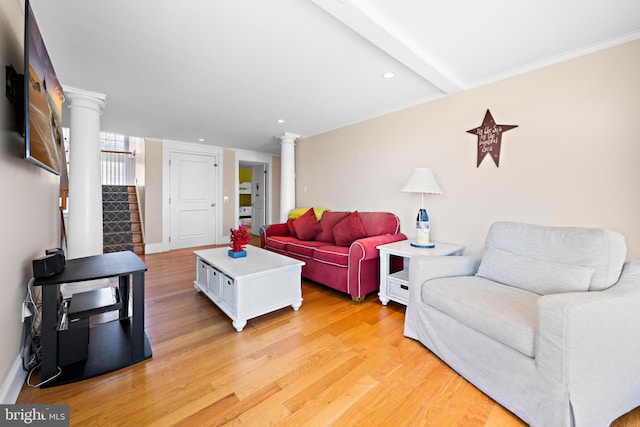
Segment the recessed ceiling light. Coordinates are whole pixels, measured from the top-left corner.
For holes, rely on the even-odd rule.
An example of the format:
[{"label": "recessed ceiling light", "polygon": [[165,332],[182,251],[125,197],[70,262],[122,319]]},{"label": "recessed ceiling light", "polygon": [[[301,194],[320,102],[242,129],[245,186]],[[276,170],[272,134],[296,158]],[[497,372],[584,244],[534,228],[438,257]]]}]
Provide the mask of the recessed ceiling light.
[{"label": "recessed ceiling light", "polygon": [[392,72],[387,72],[383,74],[383,78],[388,79],[389,79],[394,77],[394,73]]},{"label": "recessed ceiling light", "polygon": [[198,140],[199,142],[203,142],[206,141],[202,138],[199,138]]},{"label": "recessed ceiling light", "polygon": [[277,121],[276,119],[277,123],[283,123],[286,121],[283,119],[277,119]]}]

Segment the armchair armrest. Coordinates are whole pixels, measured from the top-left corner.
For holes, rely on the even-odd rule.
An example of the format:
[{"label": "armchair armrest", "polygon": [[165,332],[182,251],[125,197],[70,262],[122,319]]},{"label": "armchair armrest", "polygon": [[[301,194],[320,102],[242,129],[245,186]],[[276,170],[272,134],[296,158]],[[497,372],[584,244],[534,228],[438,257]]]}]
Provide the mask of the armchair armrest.
[{"label": "armchair armrest", "polygon": [[412,300],[421,301],[421,284],[428,280],[443,277],[466,276],[474,275],[477,272],[481,258],[481,254],[471,254],[473,255],[455,256],[446,256],[436,257],[420,256],[412,257],[409,266],[409,293],[408,308],[411,304]]},{"label": "armchair armrest", "polygon": [[640,261],[626,261],[619,281],[607,290],[546,295],[538,298],[538,331],[536,345],[536,363],[539,371],[549,382],[566,382],[575,412],[585,418],[575,421],[577,426],[585,423],[588,417],[595,417],[588,421],[594,425],[607,425],[612,420],[595,421],[599,412],[595,409],[602,404],[613,405],[613,411],[622,414],[636,406],[639,398],[640,377]]}]

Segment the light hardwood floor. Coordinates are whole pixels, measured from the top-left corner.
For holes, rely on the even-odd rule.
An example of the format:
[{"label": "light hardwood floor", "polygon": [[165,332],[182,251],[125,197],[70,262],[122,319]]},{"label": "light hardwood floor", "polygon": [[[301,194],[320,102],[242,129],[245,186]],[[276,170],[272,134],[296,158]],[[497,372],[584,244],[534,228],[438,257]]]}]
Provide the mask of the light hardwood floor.
[{"label": "light hardwood floor", "polygon": [[[191,249],[143,256],[148,268],[146,276],[146,331],[153,350],[153,358],[122,370],[73,384],[43,389],[24,387],[16,403],[70,403],[71,426],[135,426],[148,425],[213,426],[222,425],[245,426],[281,425],[286,426],[523,426],[521,421],[463,379],[420,344],[403,336],[404,307],[392,302],[384,308],[373,294],[358,306],[347,296],[303,280],[303,305],[298,312],[288,308],[250,320],[243,332],[236,332],[228,318],[213,304],[193,288],[195,258]],[[640,426],[640,408],[615,421],[614,427]]]}]

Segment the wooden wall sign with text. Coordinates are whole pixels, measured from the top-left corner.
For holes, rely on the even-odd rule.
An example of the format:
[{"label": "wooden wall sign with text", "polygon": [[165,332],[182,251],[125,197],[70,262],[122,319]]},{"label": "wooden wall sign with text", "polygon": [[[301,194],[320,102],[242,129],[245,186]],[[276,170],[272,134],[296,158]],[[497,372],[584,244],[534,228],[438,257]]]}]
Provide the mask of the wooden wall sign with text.
[{"label": "wooden wall sign with text", "polygon": [[477,168],[484,158],[488,155],[493,159],[497,167],[499,167],[501,144],[502,133],[517,127],[519,125],[512,125],[496,124],[488,108],[481,126],[467,131],[465,132],[477,135],[478,140],[477,157]]}]

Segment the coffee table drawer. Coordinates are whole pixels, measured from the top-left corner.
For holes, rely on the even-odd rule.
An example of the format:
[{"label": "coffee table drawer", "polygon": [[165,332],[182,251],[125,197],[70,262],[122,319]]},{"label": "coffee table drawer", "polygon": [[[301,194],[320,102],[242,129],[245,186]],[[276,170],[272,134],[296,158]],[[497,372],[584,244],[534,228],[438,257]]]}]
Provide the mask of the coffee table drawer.
[{"label": "coffee table drawer", "polygon": [[237,314],[236,308],[237,306],[237,286],[235,280],[225,275],[222,275],[221,282],[221,303],[229,312],[232,317]]},{"label": "coffee table drawer", "polygon": [[198,258],[196,262],[196,279],[195,283],[200,289],[205,290],[209,288],[209,282],[210,266],[205,262],[202,259]]},{"label": "coffee table drawer", "polygon": [[222,296],[221,286],[224,275],[219,271],[213,267],[209,266],[208,273],[209,271],[208,288],[208,293],[213,300],[217,302],[221,300]]}]

